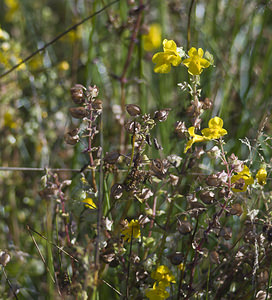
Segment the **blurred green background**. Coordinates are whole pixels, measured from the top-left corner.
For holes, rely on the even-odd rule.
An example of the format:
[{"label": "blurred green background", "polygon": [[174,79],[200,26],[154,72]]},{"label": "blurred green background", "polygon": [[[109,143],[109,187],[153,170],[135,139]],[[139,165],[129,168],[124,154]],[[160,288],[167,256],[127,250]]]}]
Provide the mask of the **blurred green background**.
[{"label": "blurred green background", "polygon": [[[103,127],[104,153],[119,149],[120,127],[117,120],[121,97],[120,78],[125,64],[138,2],[131,0],[120,0],[51,45],[19,68],[0,79],[0,167],[81,168],[87,161],[80,146],[73,147],[64,143],[64,135],[76,121],[69,116],[68,111],[73,104],[70,95],[70,88],[76,83],[97,85],[100,91],[99,96],[103,101]],[[232,151],[242,159],[251,158],[256,167],[264,160],[269,165],[271,152],[272,56],[272,2],[260,0],[199,0],[194,3],[191,18],[191,38],[190,45],[208,50],[214,57],[215,67],[205,70],[201,76],[202,98],[210,98],[214,104],[212,109],[204,114],[204,125],[214,115],[221,117],[228,132],[226,150]],[[156,134],[164,149],[163,153],[154,155],[164,157],[173,153],[183,156],[184,140],[177,140],[174,135],[174,122],[181,120],[186,122],[187,128],[191,125],[185,109],[191,104],[189,96],[176,85],[188,79],[187,69],[183,67],[173,68],[169,74],[154,74],[151,58],[155,52],[162,51],[162,47],[146,52],[143,47],[143,36],[154,22],[161,26],[162,38],[172,39],[186,50],[190,1],[168,0],[142,1],[145,6],[142,18],[142,27],[139,31],[126,76],[125,102],[140,105],[144,112],[153,114],[157,109],[172,108],[168,120],[156,127]],[[45,270],[26,228],[26,224],[31,224],[39,231],[44,231],[46,206],[39,196],[41,172],[0,171],[0,247],[13,253],[12,262],[5,268],[13,284],[23,286],[22,294],[27,299],[35,299],[46,286]],[[2,0],[0,6],[0,75],[74,24],[110,3],[108,0],[62,0],[58,1]],[[8,287],[1,285],[0,292],[7,295]],[[62,173],[62,178],[70,178],[72,174]],[[262,157],[253,151],[258,146]],[[251,148],[238,139],[246,139]],[[46,242],[40,241],[42,248]],[[99,143],[98,137],[95,144]]]}]

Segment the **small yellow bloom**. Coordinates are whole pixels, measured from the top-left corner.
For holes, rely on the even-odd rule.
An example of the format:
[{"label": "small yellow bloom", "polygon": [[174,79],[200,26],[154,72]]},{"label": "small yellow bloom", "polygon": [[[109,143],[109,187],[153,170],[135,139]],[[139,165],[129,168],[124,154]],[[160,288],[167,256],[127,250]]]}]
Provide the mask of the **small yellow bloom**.
[{"label": "small yellow bloom", "polygon": [[178,49],[176,44],[173,40],[169,40],[165,39],[164,38],[163,45],[164,52],[160,52],[155,54],[152,59],[153,63],[157,64],[154,68],[154,72],[159,73],[169,73],[171,69],[171,65],[176,66],[178,66],[181,62],[181,57],[179,53],[178,54]]},{"label": "small yellow bloom", "polygon": [[236,188],[231,189],[235,192],[244,192],[247,190],[247,186],[254,183],[254,181],[253,177],[252,177],[248,167],[245,164],[243,170],[235,175],[233,175],[231,179],[231,183],[233,184],[237,183],[238,179],[240,182],[241,180],[243,184],[241,188],[242,189]]},{"label": "small yellow bloom", "polygon": [[14,114],[13,116],[11,112],[6,112],[4,115],[4,126],[9,128],[12,129],[16,129],[17,125],[15,121],[14,120]]},{"label": "small yellow bloom", "polygon": [[131,241],[131,237],[135,238],[139,238],[141,233],[140,230],[140,226],[138,220],[134,220],[134,219],[129,222],[127,226],[127,227],[122,230],[122,234],[124,235],[124,239],[128,241],[129,242]]},{"label": "small yellow bloom", "polygon": [[160,282],[159,284],[155,283],[154,284],[152,289],[148,289],[146,293],[145,292],[146,297],[150,299],[151,300],[162,300],[166,299],[170,296],[168,292],[165,290],[165,286],[163,286]]},{"label": "small yellow bloom", "polygon": [[189,53],[189,58],[185,59],[182,63],[187,67],[188,67],[188,72],[192,75],[199,75],[201,74],[203,70],[202,69],[210,66],[210,62],[207,60],[203,58],[202,58],[204,53],[202,48],[197,49],[193,47],[189,50],[188,55]]},{"label": "small yellow bloom", "polygon": [[67,61],[63,61],[59,63],[58,68],[60,71],[65,71],[69,70],[70,67],[68,62]]},{"label": "small yellow bloom", "polygon": [[227,132],[224,128],[223,130],[223,121],[222,119],[218,117],[213,117],[215,118],[210,119],[208,124],[209,128],[206,128],[201,131],[202,134],[208,139],[217,139],[227,134]]},{"label": "small yellow bloom", "polygon": [[92,198],[87,198],[83,201],[82,202],[86,205],[84,206],[90,209],[96,209],[97,207]]},{"label": "small yellow bloom", "polygon": [[145,51],[152,51],[155,49],[159,48],[159,47],[161,43],[161,28],[159,24],[155,24],[155,23],[150,25],[149,31],[147,35],[143,35],[143,46]]},{"label": "small yellow bloom", "polygon": [[263,167],[259,169],[256,175],[257,180],[259,181],[257,182],[261,185],[265,185],[266,184],[267,172],[265,168]]},{"label": "small yellow bloom", "polygon": [[181,263],[177,266],[179,270],[184,271],[185,269],[185,265],[182,263]]},{"label": "small yellow bloom", "polygon": [[187,142],[186,147],[184,151],[185,154],[190,148],[191,148],[194,143],[199,142],[207,141],[208,139],[206,137],[199,135],[195,134],[195,127],[190,127],[188,130],[188,132],[192,138],[193,139],[191,139]]},{"label": "small yellow bloom", "polygon": [[151,274],[151,278],[152,278],[157,281],[159,281],[162,285],[166,286],[165,287],[170,285],[170,283],[176,283],[175,278],[171,271],[169,270],[167,266],[163,265],[162,265],[158,267],[157,268],[155,272],[154,270]]}]

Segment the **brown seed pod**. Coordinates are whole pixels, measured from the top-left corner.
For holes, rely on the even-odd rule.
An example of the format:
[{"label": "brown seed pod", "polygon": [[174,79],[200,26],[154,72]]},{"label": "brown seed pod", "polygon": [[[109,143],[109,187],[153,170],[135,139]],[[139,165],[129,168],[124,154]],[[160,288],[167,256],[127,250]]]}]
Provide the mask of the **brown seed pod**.
[{"label": "brown seed pod", "polygon": [[132,121],[128,121],[125,125],[125,128],[127,132],[131,134],[135,134],[139,132],[140,132],[141,128],[141,126],[139,122]]},{"label": "brown seed pod", "polygon": [[9,254],[8,253],[4,251],[0,251],[0,265],[2,265],[4,267],[8,264],[11,258]]},{"label": "brown seed pod", "polygon": [[154,117],[154,119],[159,121],[160,122],[166,121],[169,113],[172,110],[168,108],[167,109],[163,109],[155,112]]},{"label": "brown seed pod", "polygon": [[93,103],[92,104],[93,109],[98,110],[102,110],[103,108],[103,101],[99,99],[95,99]]},{"label": "brown seed pod", "polygon": [[128,104],[127,106],[126,104],[126,109],[129,115],[132,116],[137,116],[141,114],[142,112],[141,113],[141,109],[138,105],[132,104]]},{"label": "brown seed pod", "polygon": [[186,221],[182,221],[178,220],[178,229],[181,234],[187,234],[191,232],[193,228],[190,222]]},{"label": "brown seed pod", "polygon": [[69,111],[73,118],[80,119],[84,119],[82,118],[87,117],[88,113],[86,109],[83,107],[73,107],[69,109]]},{"label": "brown seed pod", "polygon": [[215,264],[220,264],[219,256],[218,252],[214,251],[212,251],[211,253],[210,251],[209,257],[211,262]]},{"label": "brown seed pod", "polygon": [[122,197],[123,191],[124,190],[123,185],[117,183],[113,185],[111,189],[111,195],[114,199],[118,199]]},{"label": "brown seed pod", "polygon": [[179,265],[184,259],[184,257],[182,253],[180,252],[176,252],[172,254],[168,256],[168,257],[173,265]]},{"label": "brown seed pod", "polygon": [[206,190],[202,190],[204,191],[201,191],[199,195],[201,200],[206,204],[210,204],[213,203],[215,196],[215,195],[212,191]]},{"label": "brown seed pod", "polygon": [[86,90],[84,86],[79,84],[76,84],[75,86],[70,89],[71,95],[72,96],[72,100],[73,100],[75,104],[82,104],[84,101],[84,90]]},{"label": "brown seed pod", "polygon": [[104,158],[104,162],[111,164],[115,164],[118,160],[119,156],[120,158],[120,153],[115,151],[113,152],[106,153],[105,157]]},{"label": "brown seed pod", "polygon": [[231,215],[235,215],[240,216],[243,212],[243,210],[240,204],[238,203],[236,203],[232,205],[231,208],[230,213]]}]

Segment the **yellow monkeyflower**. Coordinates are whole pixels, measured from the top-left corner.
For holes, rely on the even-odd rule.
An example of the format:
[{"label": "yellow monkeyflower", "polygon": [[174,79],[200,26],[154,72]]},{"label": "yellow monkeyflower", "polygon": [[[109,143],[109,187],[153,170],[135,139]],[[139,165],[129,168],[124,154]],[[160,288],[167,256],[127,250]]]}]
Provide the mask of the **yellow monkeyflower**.
[{"label": "yellow monkeyflower", "polygon": [[195,127],[190,127],[188,130],[188,132],[192,138],[187,142],[186,147],[184,151],[185,154],[190,148],[191,148],[194,143],[199,142],[207,141],[208,139],[206,137],[199,135],[195,134]]},{"label": "yellow monkeyflower", "polygon": [[204,53],[202,48],[197,49],[193,47],[189,50],[188,55],[189,53],[189,58],[185,59],[182,63],[187,67],[188,67],[188,72],[192,75],[199,75],[201,74],[203,70],[202,69],[210,66],[210,62],[207,60],[203,58],[202,58]]},{"label": "yellow monkeyflower", "polygon": [[227,134],[227,132],[224,128],[223,130],[223,121],[222,119],[218,117],[213,117],[215,118],[210,119],[208,124],[209,128],[206,128],[201,131],[202,134],[208,139],[217,139]]},{"label": "yellow monkeyflower", "polygon": [[[243,170],[235,175],[233,175],[231,179],[231,183],[234,184],[236,183],[236,187],[232,189],[235,192],[244,192],[247,190],[247,186],[254,183],[254,180],[251,174],[249,169],[245,164]],[[237,187],[240,181],[241,184],[241,188]]]},{"label": "yellow monkeyflower", "polygon": [[267,172],[265,168],[263,167],[259,169],[256,175],[256,178],[258,182],[260,185],[264,185],[266,184]]},{"label": "yellow monkeyflower", "polygon": [[11,129],[15,129],[17,128],[17,124],[14,120],[15,118],[13,114],[11,112],[7,111],[6,113],[5,111],[4,118],[4,126],[9,128]]},{"label": "yellow monkeyflower", "polygon": [[152,24],[151,23],[148,34],[144,35],[143,36],[143,47],[145,51],[151,51],[155,49],[159,48],[159,47],[161,43],[161,28],[159,24],[154,24],[156,23]]},{"label": "yellow monkeyflower", "polygon": [[87,198],[82,201],[82,202],[86,205],[84,206],[90,209],[96,209],[97,207],[92,198]]},{"label": "yellow monkeyflower", "polygon": [[146,293],[145,292],[146,297],[150,299],[151,300],[162,300],[166,299],[170,296],[168,292],[165,290],[165,286],[163,285],[159,282],[158,284],[156,283],[155,282],[152,289],[148,289]]},{"label": "yellow monkeyflower", "polygon": [[157,267],[156,271],[153,271],[151,274],[151,278],[152,278],[159,282],[166,287],[170,285],[170,283],[176,283],[174,275],[172,273],[167,266],[163,265],[161,265]]},{"label": "yellow monkeyflower", "polygon": [[138,220],[134,220],[134,219],[129,222],[127,226],[127,227],[122,230],[122,234],[124,235],[124,239],[128,241],[129,242],[131,241],[131,237],[135,238],[139,238],[141,233],[140,230],[140,226]]},{"label": "yellow monkeyflower", "polygon": [[176,66],[178,66],[181,62],[181,49],[176,47],[178,46],[176,44],[173,40],[169,40],[165,39],[164,38],[163,45],[164,52],[160,52],[155,54],[152,59],[153,63],[157,64],[154,68],[154,72],[159,73],[169,73],[171,69],[171,65]]}]

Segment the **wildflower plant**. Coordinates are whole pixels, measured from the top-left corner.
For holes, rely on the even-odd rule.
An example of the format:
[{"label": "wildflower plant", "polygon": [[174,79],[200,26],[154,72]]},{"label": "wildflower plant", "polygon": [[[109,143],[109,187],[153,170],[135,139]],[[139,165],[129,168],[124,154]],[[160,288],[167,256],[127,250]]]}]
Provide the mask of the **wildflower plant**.
[{"label": "wildflower plant", "polygon": [[[109,3],[98,12],[64,32],[63,40],[66,55],[58,53],[58,47],[46,50],[49,44],[23,65],[21,70],[2,86],[4,108],[1,115],[1,160],[3,165],[12,156],[16,162],[38,163],[43,167],[30,170],[43,173],[39,184],[21,168],[14,177],[8,172],[0,176],[8,201],[0,207],[1,227],[11,238],[10,243],[1,232],[0,265],[3,277],[0,292],[3,298],[40,298],[115,299],[269,299],[271,295],[271,247],[272,237],[270,175],[271,137],[265,132],[270,130],[269,117],[264,117],[255,137],[253,128],[240,139],[249,126],[238,126],[235,122],[240,109],[252,95],[259,101],[250,86],[239,93],[236,80],[227,78],[238,69],[240,79],[250,58],[244,56],[239,65],[236,60],[239,39],[235,37],[231,55],[215,54],[222,61],[216,69],[213,54],[231,40],[227,39],[216,47],[213,40],[205,41],[199,32],[198,45],[188,38],[187,47],[174,30],[170,31],[166,21],[161,25],[150,21],[157,17],[157,8],[149,15],[151,4],[143,1],[117,1]],[[22,51],[13,35],[20,33],[20,25],[9,32],[11,17],[0,29],[0,69],[6,70],[21,60]],[[173,20],[182,12],[183,1],[159,1],[161,13],[171,11]],[[257,63],[256,53],[251,57],[248,69],[254,71],[248,78],[254,82],[255,70],[264,81],[269,68]],[[11,15],[18,15],[25,4],[17,1],[4,0],[4,10],[11,7]],[[62,18],[49,9],[43,9],[41,15],[49,23]],[[13,82],[19,85],[18,95],[11,100]],[[163,32],[172,32],[171,39],[162,39]],[[258,23],[261,9],[256,9],[254,22]],[[34,193],[23,193],[30,182]],[[201,6],[197,6],[195,20],[197,25]],[[93,26],[80,27],[89,18]],[[25,88],[20,81],[21,76],[30,85]],[[232,71],[220,73],[224,64]],[[210,17],[210,11],[203,1],[206,16]],[[224,6],[218,3],[218,19]],[[236,16],[241,15],[241,7],[236,5]],[[265,33],[265,17],[260,37]],[[223,89],[220,81],[226,81],[227,88]],[[56,50],[57,62],[50,54]],[[235,115],[228,114],[232,111],[235,98]],[[227,107],[223,102],[226,98],[231,103]],[[24,265],[23,276],[17,271]],[[106,10],[102,20],[97,15]],[[248,114],[241,114],[241,124]],[[112,5],[118,2],[118,9],[114,10]],[[170,79],[173,67],[175,77]],[[253,26],[242,26],[244,30]],[[170,82],[178,86],[175,90]],[[205,49],[212,47],[211,53]]]}]

